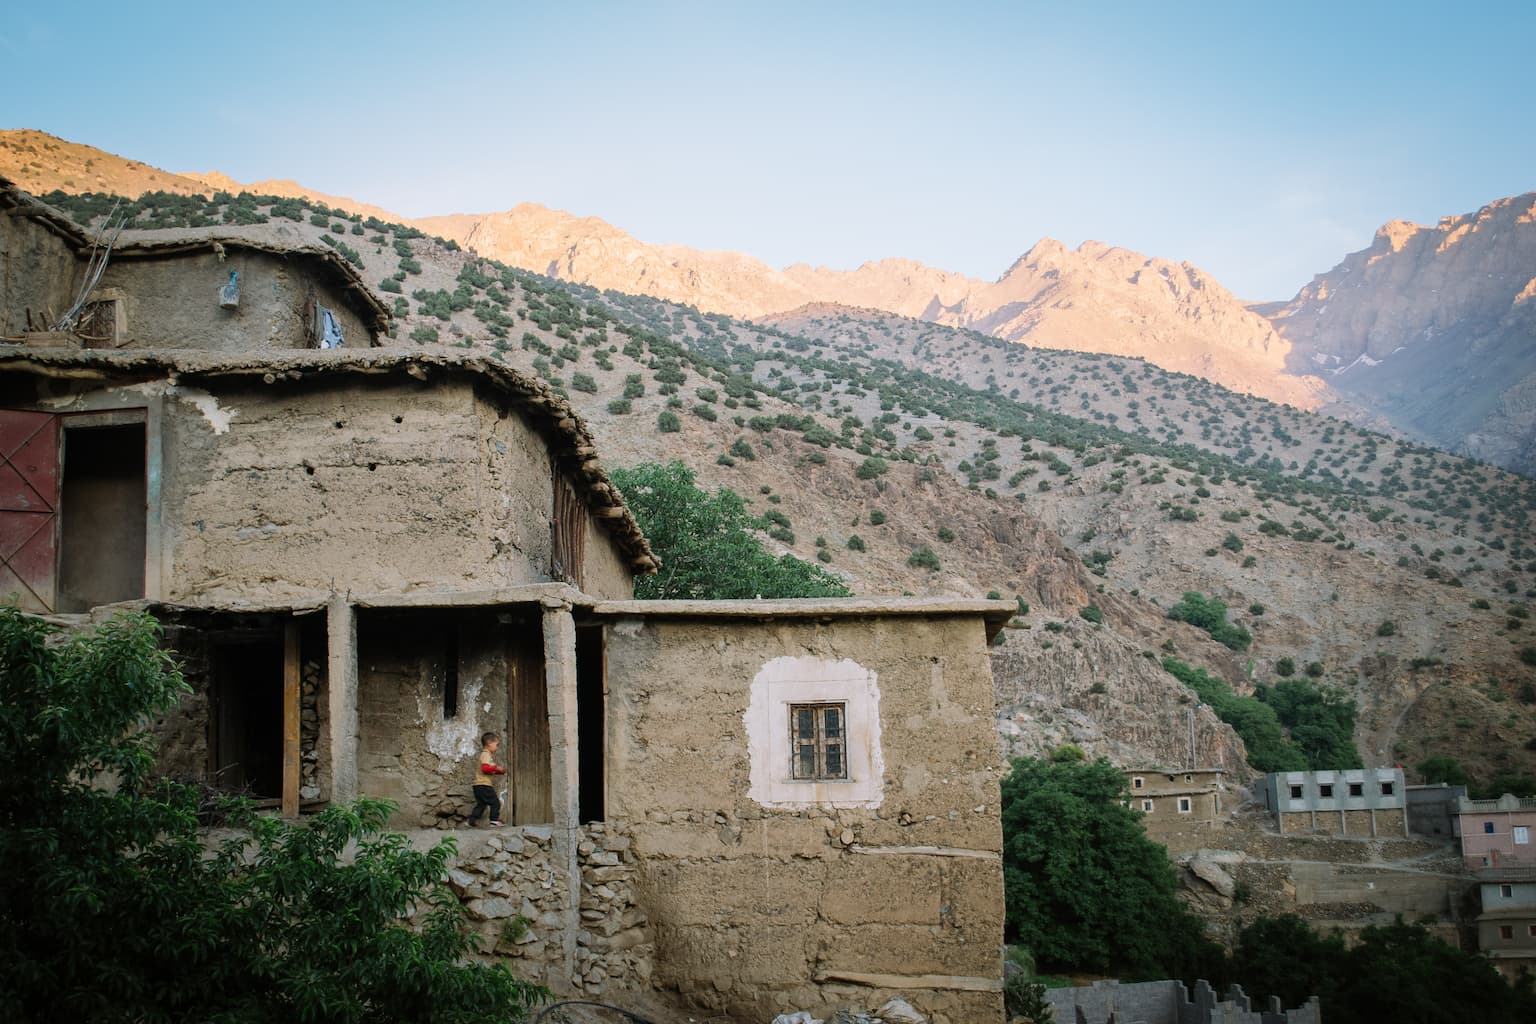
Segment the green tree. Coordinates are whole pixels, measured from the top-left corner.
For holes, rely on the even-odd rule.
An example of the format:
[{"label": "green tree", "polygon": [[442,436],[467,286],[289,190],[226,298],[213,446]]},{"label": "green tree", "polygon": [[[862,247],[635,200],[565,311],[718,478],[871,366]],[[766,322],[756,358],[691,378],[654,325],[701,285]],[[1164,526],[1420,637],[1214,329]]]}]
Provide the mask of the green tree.
[{"label": "green tree", "polygon": [[750,515],[741,496],[725,487],[711,495],[696,486],[694,473],[678,460],[664,465],[647,463],[611,474],[663,565],[659,573],[636,579],[635,595],[643,599],[731,599],[848,596],[849,592],[829,571],[787,554],[775,560],[751,533],[765,525]]},{"label": "green tree", "polygon": [[1457,759],[1444,755],[1438,755],[1430,758],[1420,764],[1418,769],[1426,784],[1444,783],[1453,786],[1467,786],[1471,784],[1471,778]]},{"label": "green tree", "polygon": [[523,1020],[545,992],[513,977],[503,966],[476,963],[458,902],[444,882],[451,838],[424,852],[382,829],[392,807],[377,800],[330,808],[301,825],[256,815],[247,802],[226,805],[228,838],[211,849],[198,824],[199,794],[154,775],[154,744],[140,724],[170,710],[187,689],[148,616],[122,616],[88,633],[67,635],[12,608],[0,608],[0,990],[11,1019],[117,1021],[198,1020],[263,1024],[306,1019],[347,1022]]},{"label": "green tree", "polygon": [[1167,617],[1179,621],[1183,621],[1206,631],[1216,641],[1234,650],[1242,651],[1247,649],[1251,641],[1251,635],[1247,629],[1227,622],[1227,605],[1214,598],[1205,598],[1200,592],[1186,592],[1180,601],[1169,609]]},{"label": "green tree", "polygon": [[1321,937],[1302,919],[1290,915],[1260,920],[1244,929],[1232,958],[1231,973],[1253,997],[1278,996],[1286,1007],[1298,1006],[1313,994],[1318,997],[1330,1024],[1375,1024],[1381,1020],[1402,1024],[1458,1024],[1467,1020],[1485,1024],[1521,1024],[1536,1018],[1536,999],[1528,979],[1511,987],[1484,956],[1455,949],[1420,925],[1398,922],[1362,929],[1357,943],[1349,947],[1336,935]]},{"label": "green tree", "polygon": [[1355,702],[1338,691],[1319,687],[1308,679],[1285,679],[1273,686],[1256,688],[1256,696],[1274,709],[1282,725],[1288,729],[1291,743],[1302,751],[1311,770],[1363,768],[1363,761],[1352,739],[1358,710]]},{"label": "green tree", "polygon": [[1178,898],[1176,877],[1163,848],[1147,839],[1137,812],[1128,807],[1129,792],[1122,772],[1103,759],[1095,761],[1016,759],[1002,783],[1005,895],[1008,938],[1032,951],[1043,968],[1101,973],[1119,972],[1138,977],[1182,977],[1202,971],[1216,952],[1199,923]]}]

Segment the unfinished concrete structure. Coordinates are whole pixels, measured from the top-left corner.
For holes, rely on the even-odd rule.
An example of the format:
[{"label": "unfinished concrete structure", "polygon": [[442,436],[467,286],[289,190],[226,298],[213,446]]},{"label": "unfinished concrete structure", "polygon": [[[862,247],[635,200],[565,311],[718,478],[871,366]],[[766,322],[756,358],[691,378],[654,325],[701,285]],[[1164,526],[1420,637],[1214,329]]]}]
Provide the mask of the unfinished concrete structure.
[{"label": "unfinished concrete structure", "polygon": [[[825,1009],[902,993],[940,1024],[1001,1020],[1002,883],[996,738],[987,642],[1014,608],[986,601],[632,602],[632,578],[656,562],[572,409],[535,378],[465,354],[353,346],[323,352],[309,317],[288,315],[308,287],[282,291],[292,255],[273,251],[272,306],[242,334],[222,323],[217,291],[204,288],[219,256],[200,242],[186,249],[143,243],[157,258],[188,261],[185,276],[159,265],[139,281],[170,289],[151,301],[119,277],[130,325],[144,309],[177,309],[174,337],[130,329],[108,351],[79,336],[22,331],[0,343],[0,592],[28,609],[77,622],[121,608],[147,608],[163,620],[194,691],[175,716],[157,724],[166,771],[250,793],[286,813],[364,795],[396,800],[400,828],[456,828],[466,811],[480,732],[502,732],[510,772],[504,830],[464,833],[451,880],[494,954],[518,958],[518,972],[566,993],[664,985],[711,1007],[769,1017],[787,1007]],[[15,216],[0,218],[1,285],[7,335],[15,305],[78,294],[20,266],[27,253],[55,253],[51,272],[80,274],[86,261],[65,225],[10,192]],[[312,286],[366,326],[372,305],[336,281]]]},{"label": "unfinished concrete structure", "polygon": [[1331,770],[1273,773],[1265,776],[1260,788],[1266,805],[1282,834],[1305,832],[1347,836],[1408,835],[1406,787],[1402,768],[1390,768]]}]

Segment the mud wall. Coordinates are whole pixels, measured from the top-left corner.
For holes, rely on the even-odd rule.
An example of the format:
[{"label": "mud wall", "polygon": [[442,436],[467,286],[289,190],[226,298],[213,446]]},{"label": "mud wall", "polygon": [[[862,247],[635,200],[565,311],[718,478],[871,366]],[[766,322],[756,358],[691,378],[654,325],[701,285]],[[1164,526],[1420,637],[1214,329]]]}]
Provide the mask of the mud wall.
[{"label": "mud wall", "polygon": [[[391,799],[399,804],[393,827],[457,827],[473,807],[472,786],[484,731],[500,734],[505,752],[509,712],[507,636],[495,612],[454,612],[366,612],[359,616],[358,651],[359,715],[358,779],[362,795]],[[451,708],[447,693],[451,661],[454,675]]]},{"label": "mud wall", "polygon": [[[126,308],[124,348],[177,348],[237,352],[317,347],[307,338],[306,302],[311,295],[336,315],[348,348],[369,348],[373,342],[368,328],[338,289],[312,272],[314,259],[297,255],[286,259],[275,254],[231,247],[222,257],[212,251],[163,257],[125,257],[110,262],[100,286],[120,288]],[[240,295],[238,308],[222,309],[219,296],[232,270],[239,273]]]},{"label": "mud wall", "polygon": [[[826,1017],[838,1005],[872,1005],[899,993],[937,1024],[999,1020],[1003,905],[998,783],[1001,758],[992,716],[992,682],[982,623],[976,619],[857,618],[783,621],[652,619],[618,618],[608,626],[609,818],[630,823],[638,866],[636,888],[656,936],[656,982],[705,1006],[766,1020],[789,1006]],[[853,663],[873,676],[878,698],[878,780],[866,806],[838,806],[814,799],[768,808],[749,797],[754,766],[747,733],[754,681],[768,663],[787,657],[833,665]],[[766,766],[780,778],[791,774],[785,764]]]},{"label": "mud wall", "polygon": [[74,291],[81,279],[80,264],[62,239],[36,222],[25,217],[0,214],[0,336],[16,336],[27,330],[26,310],[31,310],[35,321],[62,315],[74,300]]}]

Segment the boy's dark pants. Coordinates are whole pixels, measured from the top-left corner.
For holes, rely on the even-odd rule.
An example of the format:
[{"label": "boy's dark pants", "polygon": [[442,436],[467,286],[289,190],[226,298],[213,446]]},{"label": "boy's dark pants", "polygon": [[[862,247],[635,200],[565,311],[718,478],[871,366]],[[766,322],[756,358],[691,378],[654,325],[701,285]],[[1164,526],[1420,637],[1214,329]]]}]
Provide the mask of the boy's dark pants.
[{"label": "boy's dark pants", "polygon": [[489,809],[489,818],[493,821],[500,821],[501,803],[493,787],[484,785],[473,785],[473,791],[476,801],[468,821],[473,825],[477,823],[483,811]]}]

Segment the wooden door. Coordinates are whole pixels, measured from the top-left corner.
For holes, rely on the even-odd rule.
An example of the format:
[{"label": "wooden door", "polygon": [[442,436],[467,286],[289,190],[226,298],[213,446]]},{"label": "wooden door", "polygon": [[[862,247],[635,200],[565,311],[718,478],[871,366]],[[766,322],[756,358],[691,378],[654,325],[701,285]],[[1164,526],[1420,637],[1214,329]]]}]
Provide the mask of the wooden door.
[{"label": "wooden door", "polygon": [[60,462],[60,423],[56,414],[0,409],[0,601],[15,593],[21,609],[49,613],[55,610]]},{"label": "wooden door", "polygon": [[536,616],[532,628],[514,626],[508,640],[510,727],[510,749],[504,757],[511,776],[507,793],[512,808],[502,810],[504,819],[516,824],[551,824],[553,820],[550,732],[542,637]]}]

